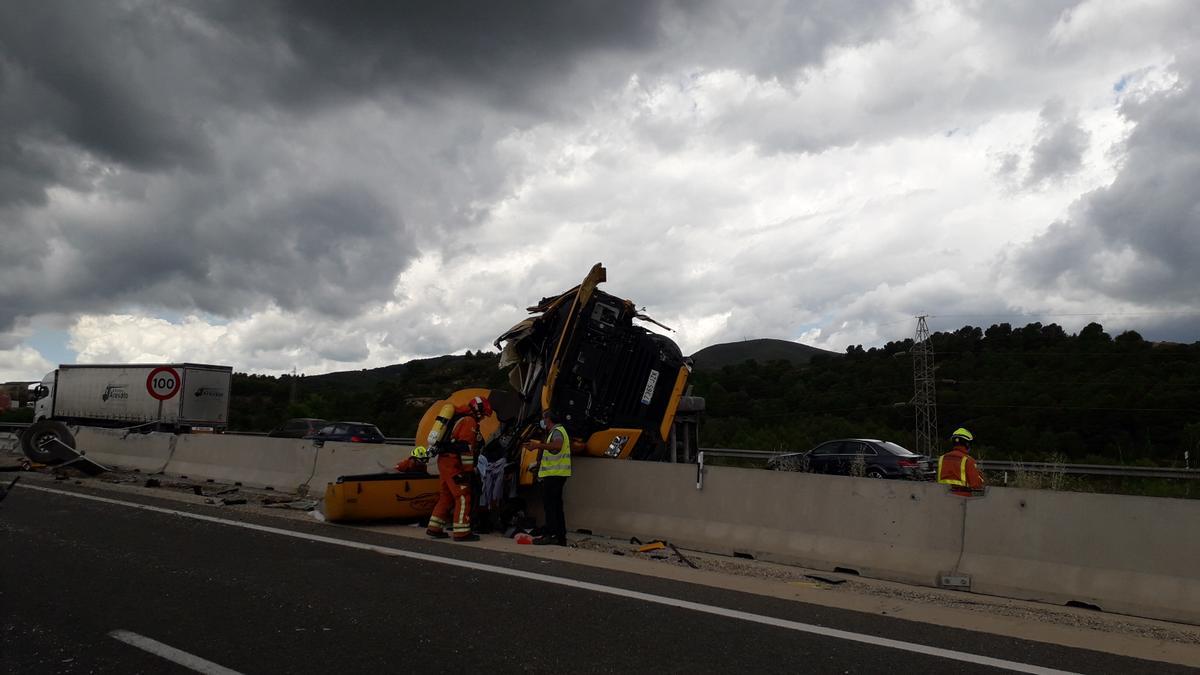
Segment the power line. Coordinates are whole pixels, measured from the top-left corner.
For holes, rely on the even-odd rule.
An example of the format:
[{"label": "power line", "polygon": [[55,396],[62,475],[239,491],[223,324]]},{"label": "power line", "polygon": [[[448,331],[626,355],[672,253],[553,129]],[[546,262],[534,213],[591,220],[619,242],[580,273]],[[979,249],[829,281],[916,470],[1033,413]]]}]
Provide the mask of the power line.
[{"label": "power line", "polygon": [[947,402],[943,404],[948,407],[987,408],[1026,409],[1057,410],[1102,411],[1143,412],[1177,412],[1200,413],[1200,409],[1192,408],[1138,408],[1104,407],[1058,406],[1011,405],[993,404],[980,404]]},{"label": "power line", "polygon": [[[1002,355],[1033,356],[1070,356],[1114,358],[1125,358],[1142,357],[1155,352],[1131,353],[1098,353],[1076,352],[1058,352],[1032,351],[1022,352],[1002,350],[982,350],[976,351],[966,350],[958,351],[936,351],[935,354],[942,355],[959,354],[957,355],[968,354],[980,356],[987,355],[991,356]],[[1185,344],[1181,346],[1189,347],[1193,345]]]},{"label": "power line", "polygon": [[1200,386],[1200,382],[1167,383],[1163,382],[1144,382],[1140,383],[1127,381],[1103,381],[1069,382],[1058,380],[951,380],[942,379],[939,383],[953,386],[959,384],[1047,384],[1064,385],[1074,387],[1084,385],[1118,385],[1147,384],[1152,387],[1163,386],[1172,386],[1191,387]]},{"label": "power line", "polygon": [[1172,310],[1125,312],[1075,313],[1045,312],[1011,313],[948,314],[931,315],[927,318],[998,318],[1077,317],[1141,316],[1180,315],[1200,315],[1200,309],[1188,309],[1186,310]]},{"label": "power line", "polygon": [[[784,417],[792,417],[833,412],[858,411],[863,411],[888,408],[886,409],[905,407],[911,404],[907,402],[902,402],[882,405],[863,406],[810,410],[792,411],[777,413],[769,413],[748,415],[744,416],[747,419],[751,419],[755,420]],[[718,418],[737,418],[736,414],[727,416],[721,416]],[[709,417],[718,417],[718,416],[710,414]]]}]

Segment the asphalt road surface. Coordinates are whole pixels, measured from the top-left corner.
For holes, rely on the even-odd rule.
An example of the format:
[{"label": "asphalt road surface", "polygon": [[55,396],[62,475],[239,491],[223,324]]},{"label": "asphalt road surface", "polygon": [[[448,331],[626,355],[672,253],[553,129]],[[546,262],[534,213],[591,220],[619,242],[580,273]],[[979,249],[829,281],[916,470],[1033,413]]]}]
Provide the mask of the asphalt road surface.
[{"label": "asphalt road surface", "polygon": [[1175,666],[872,615],[441,542],[430,542],[68,485],[31,484],[16,489],[0,507],[0,672],[33,673],[237,672],[241,673],[424,672],[652,672],[926,673],[1053,669],[1097,673],[1153,673],[1192,672]]}]

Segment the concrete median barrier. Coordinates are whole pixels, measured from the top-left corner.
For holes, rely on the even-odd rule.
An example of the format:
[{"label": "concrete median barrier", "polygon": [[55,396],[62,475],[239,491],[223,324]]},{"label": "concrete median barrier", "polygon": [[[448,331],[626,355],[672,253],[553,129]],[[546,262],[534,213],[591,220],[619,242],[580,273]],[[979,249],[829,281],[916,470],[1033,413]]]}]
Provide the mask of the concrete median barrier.
[{"label": "concrete median barrier", "polygon": [[[324,490],[325,485],[336,480],[338,476],[378,473],[392,469],[398,461],[409,456],[414,448],[410,446],[380,444],[325,442],[320,449],[315,472],[310,485],[313,490]],[[431,467],[431,471],[436,473],[435,467]]]},{"label": "concrete median barrier", "polygon": [[85,452],[88,457],[104,465],[117,468],[136,470],[146,473],[160,473],[166,466],[174,447],[176,436],[172,434],[160,433],[139,433],[116,429],[84,427],[71,427],[71,432],[75,436],[77,448]]},{"label": "concrete median barrier", "polygon": [[961,547],[962,510],[960,503],[935,484],[898,481],[883,481],[723,467],[707,467],[702,491],[696,489],[696,466],[688,465],[575,458],[576,468],[565,494],[569,526],[617,536],[662,537],[681,545],[719,553],[749,555],[757,559],[805,565],[820,570],[851,569],[864,575],[927,585],[935,584],[940,571],[953,568]]},{"label": "concrete median barrier", "polygon": [[972,591],[1062,604],[1081,603],[1114,612],[1200,624],[1200,537],[1196,537],[1196,523],[1200,523],[1200,501],[1190,500],[1016,489],[993,489],[985,499],[974,500],[967,506],[966,537],[960,572],[970,576]]},{"label": "concrete median barrier", "polygon": [[708,466],[701,491],[696,489],[696,466],[574,458],[575,470],[565,493],[568,526],[619,537],[662,538],[690,548],[828,570],[849,569],[865,576],[937,587],[943,574],[969,584],[964,590],[991,595],[1086,606],[1138,616],[1200,624],[1200,538],[1194,536],[1195,523],[1200,522],[1200,501],[995,488],[984,496],[966,499],[949,494],[942,485]]},{"label": "concrete median barrier", "polygon": [[177,445],[164,473],[173,476],[186,476],[193,479],[210,479],[223,482],[236,482],[253,487],[267,487],[284,491],[294,491],[304,485],[309,485],[316,465],[318,450],[311,441],[305,440],[219,434],[185,434],[177,437]]}]

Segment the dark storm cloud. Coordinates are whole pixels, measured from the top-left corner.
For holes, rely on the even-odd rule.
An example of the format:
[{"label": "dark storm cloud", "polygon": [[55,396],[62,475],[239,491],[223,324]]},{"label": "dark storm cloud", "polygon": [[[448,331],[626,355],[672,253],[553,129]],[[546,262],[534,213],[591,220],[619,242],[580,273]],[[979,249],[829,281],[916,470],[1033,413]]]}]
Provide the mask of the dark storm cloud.
[{"label": "dark storm cloud", "polygon": [[305,106],[393,90],[418,102],[447,89],[468,90],[517,106],[568,74],[576,60],[598,51],[652,47],[657,35],[661,3],[530,2],[526,3],[439,3],[427,5],[368,2],[212,2],[191,4],[46,2],[10,2],[0,6],[0,149],[0,200],[40,200],[43,186],[56,182],[78,183],[67,163],[53,157],[53,150],[66,146],[141,170],[200,163],[209,159],[213,115],[272,103],[293,114]]},{"label": "dark storm cloud", "polygon": [[1018,259],[1020,269],[1031,281],[1044,287],[1054,287],[1071,296],[1082,297],[1097,293],[1111,298],[1155,305],[1196,305],[1200,281],[1200,205],[1200,131],[1200,89],[1195,78],[1200,61],[1194,56],[1180,60],[1179,71],[1183,78],[1174,88],[1145,100],[1126,102],[1122,113],[1136,125],[1125,145],[1125,159],[1113,184],[1083,197],[1074,207],[1070,219],[1056,224],[1022,251]]},{"label": "dark storm cloud", "polygon": [[420,98],[440,89],[470,87],[499,102],[522,105],[532,90],[542,89],[569,73],[576,60],[596,52],[651,48],[657,41],[662,2],[566,2],[555,0],[515,3],[447,2],[426,4],[371,2],[331,3],[313,0],[282,3],[266,14],[239,2],[233,12],[247,12],[248,16],[230,17],[230,22],[244,37],[273,32],[286,44],[294,60],[288,60],[278,93],[290,99],[306,99],[318,92],[341,94],[397,86],[407,95]]},{"label": "dark storm cloud", "polygon": [[1087,131],[1081,128],[1077,115],[1066,112],[1062,100],[1055,100],[1047,103],[1040,114],[1041,126],[1038,139],[1031,151],[1032,156],[1029,173],[1026,178],[1026,186],[1035,186],[1048,181],[1058,180],[1075,172],[1081,167],[1083,155],[1087,149],[1090,137]]},{"label": "dark storm cloud", "polygon": [[[20,279],[0,292],[0,334],[19,317],[48,312],[101,311],[126,305],[205,311],[227,316],[271,302],[286,309],[306,307],[337,316],[359,312],[370,300],[383,300],[417,249],[405,210],[420,213],[419,227],[460,227],[479,220],[473,204],[505,179],[476,149],[496,140],[484,121],[503,108],[535,120],[560,104],[550,92],[570,76],[581,58],[654,47],[664,6],[656,2],[599,3],[575,2],[401,4],[366,2],[75,3],[50,1],[0,4],[0,255],[0,261]],[[393,195],[385,187],[355,185],[355,178],[370,178],[371,164],[305,149],[342,129],[331,111],[375,100],[403,115],[406,110],[435,110],[400,131],[415,138]],[[93,210],[53,208],[46,192],[55,186],[109,200]],[[307,178],[334,161],[347,164],[345,180]],[[256,142],[268,147],[256,157],[245,146]],[[243,128],[257,125],[259,137],[244,137]],[[287,137],[289,133],[318,133],[318,137]],[[325,115],[325,126],[306,122]]]}]

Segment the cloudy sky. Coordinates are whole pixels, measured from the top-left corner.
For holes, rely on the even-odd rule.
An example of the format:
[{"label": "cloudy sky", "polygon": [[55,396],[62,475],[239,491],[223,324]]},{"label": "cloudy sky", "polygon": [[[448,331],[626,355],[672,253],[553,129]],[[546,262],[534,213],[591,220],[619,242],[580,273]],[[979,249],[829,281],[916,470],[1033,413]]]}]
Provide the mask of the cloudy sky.
[{"label": "cloudy sky", "polygon": [[33,379],[58,362],[200,361],[265,373],[342,371],[485,347],[539,298],[575,285],[597,260],[607,265],[607,291],[632,299],[669,327],[686,354],[712,343],[755,337],[782,337],[838,351],[912,335],[916,314],[931,314],[934,329],[999,322],[1056,321],[1073,330],[1092,320],[1157,339],[1200,340],[1200,2],[1116,0],[1001,2],[534,2],[508,3],[202,2],[35,2],[0,3],[0,379]]}]

